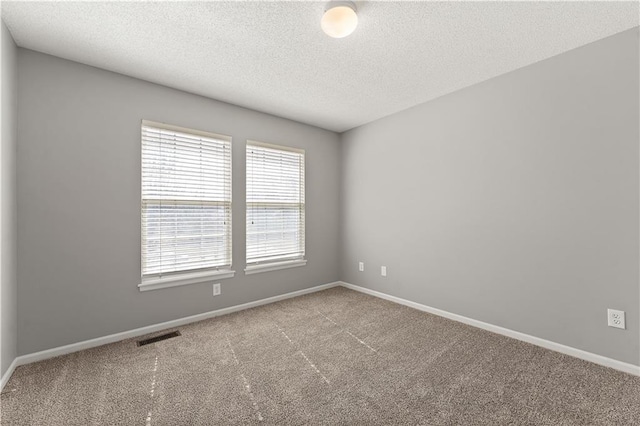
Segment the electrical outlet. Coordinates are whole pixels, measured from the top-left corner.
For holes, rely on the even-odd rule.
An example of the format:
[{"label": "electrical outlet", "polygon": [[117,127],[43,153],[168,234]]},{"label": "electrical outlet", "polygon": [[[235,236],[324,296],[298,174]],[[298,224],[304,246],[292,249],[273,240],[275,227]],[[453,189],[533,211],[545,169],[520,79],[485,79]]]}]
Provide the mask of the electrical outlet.
[{"label": "electrical outlet", "polygon": [[625,312],[618,310],[608,309],[608,326],[622,329],[626,329],[625,320]]},{"label": "electrical outlet", "polygon": [[221,294],[221,285],[220,283],[216,283],[214,284],[213,285],[213,296],[217,296]]},{"label": "electrical outlet", "polygon": [[359,262],[359,271],[362,272],[364,271],[364,262]]},{"label": "electrical outlet", "polygon": [[386,277],[387,275],[387,270],[386,266],[381,266],[381,276]]}]

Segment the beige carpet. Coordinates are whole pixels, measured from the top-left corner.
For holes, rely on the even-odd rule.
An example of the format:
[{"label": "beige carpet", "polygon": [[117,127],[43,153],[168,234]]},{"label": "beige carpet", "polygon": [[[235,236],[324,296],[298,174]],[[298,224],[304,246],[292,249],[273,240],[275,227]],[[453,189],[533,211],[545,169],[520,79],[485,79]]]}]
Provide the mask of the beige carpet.
[{"label": "beige carpet", "polygon": [[511,425],[640,425],[640,379],[632,376],[342,288],[333,289],[181,327],[182,336],[142,347],[129,340],[18,368],[1,395],[2,425],[191,425],[262,424],[295,425],[310,424]]}]

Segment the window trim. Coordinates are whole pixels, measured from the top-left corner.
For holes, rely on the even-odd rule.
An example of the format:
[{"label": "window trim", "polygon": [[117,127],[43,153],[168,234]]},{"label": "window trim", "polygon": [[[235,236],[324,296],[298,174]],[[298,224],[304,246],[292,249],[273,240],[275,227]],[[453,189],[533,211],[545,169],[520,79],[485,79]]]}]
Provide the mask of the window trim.
[{"label": "window trim", "polygon": [[[142,261],[140,264],[140,284],[138,284],[139,292],[187,285],[222,279],[233,278],[235,274],[235,270],[233,270],[233,229],[233,145],[231,136],[173,125],[162,122],[158,122],[142,119],[140,125],[141,139],[142,141],[142,130],[144,126],[159,128],[164,130],[180,132],[204,137],[226,141],[230,144],[230,156],[229,173],[231,180],[230,195],[229,202],[231,235],[229,241],[229,260],[230,264],[220,267],[214,267],[201,270],[189,270],[149,275],[142,275]],[[144,202],[142,195],[142,169],[141,172],[140,215],[142,218],[142,206]],[[141,220],[140,246],[142,254],[143,235],[144,231]]]},{"label": "window trim", "polygon": [[148,120],[141,120],[141,127],[146,126],[160,128],[165,129],[163,130],[173,131],[191,134],[208,138],[224,140],[232,144],[232,136],[226,135],[204,131],[173,125],[161,122],[156,122]]},{"label": "window trim", "polygon": [[[247,264],[246,241],[245,242],[245,275],[250,275],[259,273],[291,268],[305,266],[307,262],[306,255],[306,221],[303,229],[304,235],[303,255],[299,257],[280,259],[272,261],[262,261]],[[305,201],[302,203],[304,215],[306,216],[306,155],[305,149],[275,144],[267,143],[250,139],[246,139],[245,154],[249,146],[262,147],[277,150],[296,153],[302,155],[304,160],[303,167],[305,176],[304,177],[303,189],[305,197]],[[245,214],[249,204],[246,200],[246,193],[245,196]],[[246,161],[245,163],[245,182],[247,178]],[[247,226],[245,220],[245,241]]]},{"label": "window trim", "polygon": [[224,269],[220,270],[210,270],[197,272],[179,273],[157,277],[147,278],[143,278],[138,287],[140,291],[146,291],[172,287],[181,286],[217,280],[222,279],[233,278],[235,274],[235,271],[230,269]]},{"label": "window trim", "polygon": [[244,268],[245,275],[250,275],[259,273],[292,268],[303,266],[307,265],[307,260],[303,258],[299,259],[280,261],[258,264],[253,264],[247,265],[245,269]]},{"label": "window trim", "polygon": [[255,146],[273,149],[284,151],[292,152],[305,155],[305,161],[306,159],[306,154],[304,149],[287,146],[280,145],[262,142],[254,140],[246,139],[246,146]]}]

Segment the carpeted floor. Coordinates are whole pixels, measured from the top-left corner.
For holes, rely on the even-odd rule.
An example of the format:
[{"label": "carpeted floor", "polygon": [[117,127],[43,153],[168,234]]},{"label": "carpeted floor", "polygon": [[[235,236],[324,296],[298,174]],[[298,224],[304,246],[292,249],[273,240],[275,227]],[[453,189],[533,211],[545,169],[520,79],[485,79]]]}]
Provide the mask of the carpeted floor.
[{"label": "carpeted floor", "polygon": [[640,425],[640,379],[632,376],[340,287],[181,327],[182,336],[138,348],[133,339],[17,368],[1,395],[2,425],[185,425],[266,424],[289,425],[316,424],[503,425]]}]

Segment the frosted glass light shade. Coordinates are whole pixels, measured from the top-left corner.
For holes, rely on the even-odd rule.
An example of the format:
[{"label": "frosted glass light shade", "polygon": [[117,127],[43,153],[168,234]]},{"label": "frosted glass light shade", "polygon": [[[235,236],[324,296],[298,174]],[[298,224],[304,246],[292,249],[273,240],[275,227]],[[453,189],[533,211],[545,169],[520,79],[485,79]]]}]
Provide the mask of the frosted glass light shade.
[{"label": "frosted glass light shade", "polygon": [[344,2],[340,3],[336,2],[337,4],[332,7],[331,4],[328,6],[321,20],[321,26],[324,32],[331,37],[336,38],[343,38],[353,33],[358,23],[358,18],[354,6]]}]

